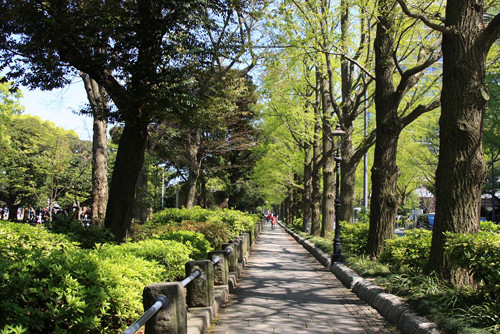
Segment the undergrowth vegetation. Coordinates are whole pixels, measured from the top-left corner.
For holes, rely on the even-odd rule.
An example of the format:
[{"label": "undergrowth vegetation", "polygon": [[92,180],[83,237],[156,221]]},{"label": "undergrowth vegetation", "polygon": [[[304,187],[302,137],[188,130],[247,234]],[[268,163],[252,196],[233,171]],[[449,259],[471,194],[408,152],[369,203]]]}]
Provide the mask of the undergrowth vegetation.
[{"label": "undergrowth vegetation", "polygon": [[90,227],[86,228],[61,220],[43,228],[20,223],[0,222],[0,322],[0,333],[115,333],[127,327],[142,315],[142,292],[145,286],[152,283],[181,280],[185,274],[185,263],[191,260],[205,258],[208,252],[217,248],[239,232],[252,229],[259,218],[239,212],[230,210],[212,211],[196,208],[192,212],[184,209],[168,209],[157,214],[152,222],[136,227],[136,235],[128,242],[118,245],[112,242],[108,230]]},{"label": "undergrowth vegetation", "polygon": [[[421,229],[407,230],[405,236],[386,241],[386,247],[379,261],[372,261],[365,253],[368,231],[368,222],[352,224],[344,222],[341,225],[342,247],[346,264],[361,276],[374,278],[376,282],[390,292],[404,298],[416,311],[434,321],[446,333],[498,333],[500,329],[500,226],[490,222],[482,222],[480,232],[475,234],[456,234],[448,233],[446,250],[451,262],[456,268],[470,272],[474,278],[474,286],[457,287],[440,279],[434,273],[429,273],[427,267],[432,235],[431,231]],[[332,254],[332,234],[325,238],[313,237],[304,233],[297,232],[303,237],[314,243],[325,252]]]}]

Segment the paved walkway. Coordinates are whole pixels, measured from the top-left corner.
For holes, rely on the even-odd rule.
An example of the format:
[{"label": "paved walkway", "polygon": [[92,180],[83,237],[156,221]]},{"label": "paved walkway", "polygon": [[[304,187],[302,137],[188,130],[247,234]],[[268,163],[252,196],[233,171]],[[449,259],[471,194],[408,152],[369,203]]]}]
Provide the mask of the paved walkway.
[{"label": "paved walkway", "polygon": [[261,233],[231,299],[223,308],[212,333],[217,334],[269,333],[284,334],[317,333],[399,333],[371,307],[362,301],[342,284],[329,270],[321,265],[300,245],[290,236],[278,226],[274,231],[266,223],[265,231]]}]

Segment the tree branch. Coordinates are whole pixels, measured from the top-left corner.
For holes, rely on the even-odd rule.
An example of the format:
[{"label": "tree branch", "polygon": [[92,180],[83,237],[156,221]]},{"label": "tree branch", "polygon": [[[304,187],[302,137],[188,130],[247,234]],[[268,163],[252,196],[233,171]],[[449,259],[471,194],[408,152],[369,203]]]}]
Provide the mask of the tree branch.
[{"label": "tree branch", "polygon": [[500,38],[500,14],[497,14],[488,25],[484,30],[481,36],[481,40],[483,41],[484,45],[487,51],[495,41],[499,38]]},{"label": "tree branch", "polygon": [[435,109],[441,106],[441,101],[438,99],[433,100],[433,101],[426,105],[420,105],[418,106],[411,112],[406,116],[401,119],[402,129],[412,122],[421,115],[427,112]]},{"label": "tree branch", "polygon": [[404,13],[408,16],[419,20],[429,27],[435,30],[439,31],[443,33],[447,33],[451,31],[450,30],[449,28],[445,26],[437,24],[433,22],[426,16],[422,14],[413,12],[410,10],[404,0],[395,0],[398,2],[402,9]]}]

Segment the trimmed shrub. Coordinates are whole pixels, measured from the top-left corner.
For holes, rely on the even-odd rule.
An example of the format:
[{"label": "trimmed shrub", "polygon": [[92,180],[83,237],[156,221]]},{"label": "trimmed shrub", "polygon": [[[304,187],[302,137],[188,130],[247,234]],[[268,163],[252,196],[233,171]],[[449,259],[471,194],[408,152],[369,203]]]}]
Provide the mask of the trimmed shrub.
[{"label": "trimmed shrub", "polygon": [[343,251],[344,253],[360,255],[365,253],[366,248],[367,244],[368,236],[369,223],[355,223],[351,224],[346,222],[341,222],[340,226],[341,228],[341,239]]},{"label": "trimmed shrub", "polygon": [[63,235],[51,233],[43,229],[23,224],[1,222],[0,227],[0,314],[0,331],[8,333],[20,332],[39,333],[114,333],[127,327],[142,314],[142,290],[148,284],[184,276],[184,264],[188,259],[189,249],[180,243],[173,241],[151,240],[120,245],[99,245],[95,250],[83,250]]},{"label": "trimmed shrub", "polygon": [[385,241],[385,247],[380,259],[380,261],[394,266],[397,270],[404,271],[411,268],[414,271],[421,272],[426,269],[430,252],[430,248],[432,236],[432,231],[421,229],[415,229],[410,231],[406,231],[405,235],[401,237],[397,237]]},{"label": "trimmed shrub", "polygon": [[180,242],[173,240],[167,240],[151,239],[135,242],[131,242],[118,245],[105,244],[98,247],[99,254],[106,257],[113,258],[126,254],[159,264],[163,266],[165,271],[161,281],[173,281],[184,278],[185,272],[185,263],[193,259],[190,256],[192,248]]},{"label": "trimmed shrub", "polygon": [[177,225],[184,221],[190,220],[191,221],[207,221],[209,217],[213,216],[215,211],[206,209],[196,206],[189,210],[184,208],[168,208],[153,215],[152,224],[155,225]]},{"label": "trimmed shrub", "polygon": [[235,210],[225,209],[220,209],[213,212],[216,213],[207,220],[213,222],[219,221],[225,224],[236,235],[242,232],[246,232],[252,229],[255,225],[259,219],[257,215],[252,215]]},{"label": "trimmed shrub", "polygon": [[[213,250],[209,242],[205,238],[203,234],[197,232],[184,230],[179,230],[164,234],[158,237],[162,240],[169,241],[173,241],[184,244],[186,248],[190,257],[196,260],[200,260],[206,258],[207,253]],[[182,268],[184,269],[184,265]]]},{"label": "trimmed shrub", "polygon": [[251,230],[260,218],[258,215],[244,213],[236,210],[224,209],[211,210],[198,207],[194,207],[192,210],[169,208],[155,214],[152,221],[140,226],[135,226],[136,230],[132,240],[141,240],[171,232],[175,230],[184,229],[199,232],[205,235],[205,238],[211,243],[212,247],[217,248],[237,234]]},{"label": "trimmed shrub", "polygon": [[64,217],[56,215],[51,223],[46,225],[49,230],[55,233],[60,233],[66,235],[71,240],[79,243],[81,248],[92,249],[98,244],[113,242],[113,237],[109,230],[103,227],[93,226],[83,226],[80,222],[76,221],[71,217]]},{"label": "trimmed shrub", "polygon": [[445,248],[450,256],[450,261],[456,268],[460,268],[471,272],[476,280],[480,283],[480,288],[494,299],[500,297],[500,233],[491,232],[492,229],[485,229],[483,232],[469,234],[447,233],[446,236],[447,241]]},{"label": "trimmed shrub", "polygon": [[198,232],[204,235],[205,239],[208,240],[213,249],[217,249],[221,248],[222,244],[226,243],[230,240],[233,235],[227,226],[221,221],[206,222],[184,221],[178,228],[182,230]]}]

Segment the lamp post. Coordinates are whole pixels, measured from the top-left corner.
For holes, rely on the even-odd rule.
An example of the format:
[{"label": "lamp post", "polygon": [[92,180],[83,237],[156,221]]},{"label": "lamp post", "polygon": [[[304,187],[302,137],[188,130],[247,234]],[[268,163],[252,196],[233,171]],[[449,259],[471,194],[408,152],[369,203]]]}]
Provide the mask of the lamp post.
[{"label": "lamp post", "polygon": [[340,191],[340,164],[342,160],[340,153],[341,137],[346,134],[341,128],[339,124],[337,124],[336,129],[332,133],[332,137],[339,137],[336,144],[336,155],[334,159],[336,163],[335,168],[336,179],[335,202],[335,233],[333,243],[333,252],[331,262],[332,264],[336,262],[343,262],[343,257],[341,251],[340,229],[339,214],[341,206]]}]

